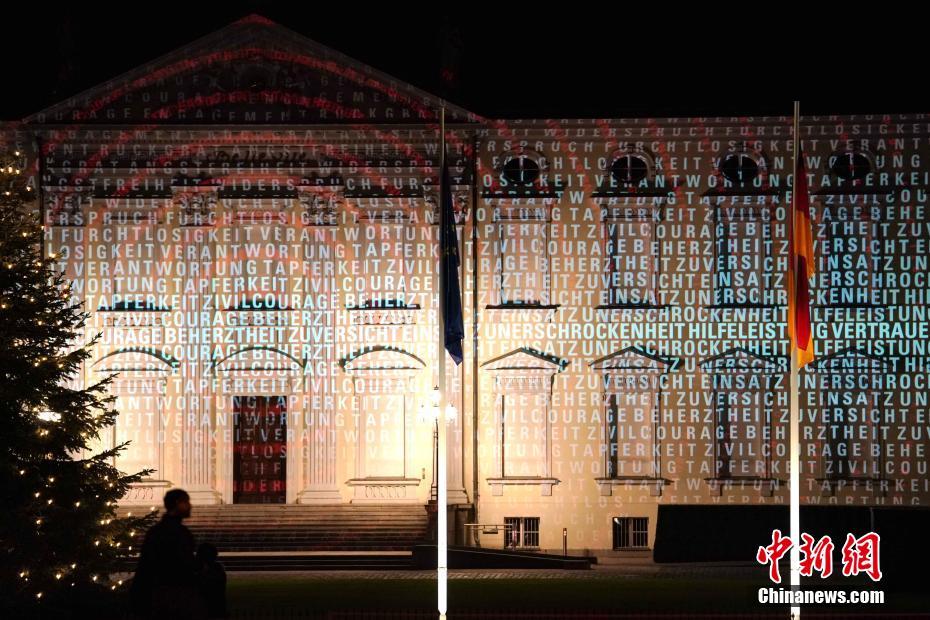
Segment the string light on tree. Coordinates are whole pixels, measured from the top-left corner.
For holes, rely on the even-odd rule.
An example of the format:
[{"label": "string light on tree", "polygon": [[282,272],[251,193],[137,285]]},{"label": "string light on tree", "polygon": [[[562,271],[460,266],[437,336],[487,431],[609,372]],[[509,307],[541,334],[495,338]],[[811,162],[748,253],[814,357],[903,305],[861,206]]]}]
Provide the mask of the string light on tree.
[{"label": "string light on tree", "polygon": [[[148,525],[150,515],[118,518],[115,511],[118,499],[148,471],[125,475],[112,465],[125,444],[98,451],[98,440],[113,426],[117,415],[108,392],[109,380],[78,390],[71,380],[79,374],[96,340],[84,343],[83,332],[87,316],[72,295],[64,276],[56,270],[55,258],[42,256],[43,229],[37,220],[33,189],[25,181],[29,166],[22,151],[4,151],[0,145],[0,250],[0,402],[0,407],[11,417],[0,435],[0,488],[4,489],[5,507],[0,513],[0,539],[5,558],[0,564],[0,589],[3,593],[2,617],[31,617],[42,614],[35,607],[72,608],[77,600],[105,606],[110,593],[119,589],[120,581],[110,578],[130,551],[133,535]],[[97,615],[88,611],[75,617]]]}]

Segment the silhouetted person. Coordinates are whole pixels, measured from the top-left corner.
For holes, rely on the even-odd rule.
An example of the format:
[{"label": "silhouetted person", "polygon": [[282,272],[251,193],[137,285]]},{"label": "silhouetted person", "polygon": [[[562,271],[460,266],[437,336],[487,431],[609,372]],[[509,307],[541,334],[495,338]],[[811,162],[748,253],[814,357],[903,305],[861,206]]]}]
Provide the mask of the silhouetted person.
[{"label": "silhouetted person", "polygon": [[218,550],[212,543],[201,543],[197,550],[197,558],[200,564],[200,582],[202,595],[206,604],[207,613],[209,618],[227,618],[226,599],[226,589],[227,577],[224,567],[218,560]]},{"label": "silhouetted person", "polygon": [[165,512],[160,521],[151,527],[145,536],[131,590],[133,611],[144,618],[186,619],[201,619],[206,617],[205,603],[200,593],[198,577],[198,563],[194,554],[195,547],[193,535],[181,521],[191,515],[191,505],[189,495],[181,489],[173,489],[166,493],[164,499]]}]

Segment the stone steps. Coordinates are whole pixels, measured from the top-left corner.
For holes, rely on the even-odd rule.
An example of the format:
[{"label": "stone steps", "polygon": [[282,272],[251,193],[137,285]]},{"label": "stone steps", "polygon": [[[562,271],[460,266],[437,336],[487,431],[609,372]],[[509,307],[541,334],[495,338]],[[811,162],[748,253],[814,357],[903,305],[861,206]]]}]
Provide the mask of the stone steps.
[{"label": "stone steps", "polygon": [[[228,552],[219,558],[227,571],[283,571],[306,570],[366,570],[370,571],[393,570],[410,570],[414,568],[412,556],[409,552],[392,554],[376,553],[314,553],[280,552],[245,553]],[[134,570],[135,561],[126,564],[126,570]]]},{"label": "stone steps", "polygon": [[[198,542],[210,542],[217,546],[221,554],[239,551],[262,552],[298,552],[323,551],[335,554],[341,551],[408,551],[427,536],[428,517],[424,505],[254,505],[195,506],[191,518],[184,521]],[[276,559],[269,564],[284,565],[290,562],[303,566],[309,565],[310,560]],[[253,566],[258,560],[235,560]],[[132,509],[124,508],[118,512],[125,513]]]}]

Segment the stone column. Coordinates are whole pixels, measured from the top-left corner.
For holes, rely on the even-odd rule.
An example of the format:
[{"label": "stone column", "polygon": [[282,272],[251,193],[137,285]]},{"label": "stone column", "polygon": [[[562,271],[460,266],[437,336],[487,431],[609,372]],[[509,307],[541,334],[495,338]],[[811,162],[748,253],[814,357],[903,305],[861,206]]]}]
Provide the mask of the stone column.
[{"label": "stone column", "polygon": [[300,445],[302,467],[301,488],[296,502],[326,504],[343,503],[336,479],[336,404],[335,378],[338,367],[335,350],[335,316],[337,300],[335,277],[335,255],[338,229],[336,225],[343,194],[341,186],[312,186],[300,191],[299,201],[303,212],[303,224],[308,238],[303,245],[304,281],[306,295],[311,296],[315,304],[313,308],[301,310],[300,325],[304,326],[308,341],[306,367],[306,388],[307,406],[303,413],[304,435]]},{"label": "stone column", "polygon": [[[179,198],[182,213],[178,213],[171,224],[180,226],[179,217],[183,212],[190,234],[186,246],[195,246],[194,259],[184,248],[183,275],[178,281],[183,288],[177,292],[182,304],[173,313],[181,347],[184,354],[179,360],[182,405],[174,410],[180,417],[180,486],[189,493],[194,504],[221,504],[221,497],[217,490],[214,472],[213,412],[213,398],[210,374],[209,334],[212,322],[207,299],[210,295],[215,250],[209,240],[208,218],[192,217],[207,214],[216,202],[216,189],[212,188],[196,191],[188,187],[187,192]],[[194,234],[198,228],[203,234]]]},{"label": "stone column", "polygon": [[[446,366],[446,384],[448,392],[448,400],[456,406],[457,414],[455,421],[448,424],[447,429],[448,434],[447,467],[448,476],[447,481],[447,496],[448,504],[467,504],[469,499],[464,487],[463,474],[464,466],[463,433],[465,426],[465,413],[463,409],[462,389],[463,385],[463,374],[466,364],[456,365],[450,361]],[[467,339],[464,344],[469,344]]]},{"label": "stone column", "polygon": [[[470,330],[466,330],[463,345],[464,358],[463,363],[457,366],[448,357],[446,365],[446,385],[448,401],[456,406],[457,412],[456,420],[448,425],[447,477],[447,501],[452,505],[469,503],[469,498],[464,486],[464,443],[465,417],[463,390],[465,385],[464,374],[469,363],[475,363],[471,358],[472,341]],[[465,224],[469,216],[471,185],[453,185],[451,189],[456,210],[456,229],[460,262],[460,289],[462,293],[463,317],[471,317],[470,309],[465,307],[466,299],[465,291],[470,285],[466,266],[471,258],[466,255],[465,233],[468,229]],[[436,324],[438,325],[439,300],[437,295],[436,300]],[[435,242],[439,243],[438,229]]]}]

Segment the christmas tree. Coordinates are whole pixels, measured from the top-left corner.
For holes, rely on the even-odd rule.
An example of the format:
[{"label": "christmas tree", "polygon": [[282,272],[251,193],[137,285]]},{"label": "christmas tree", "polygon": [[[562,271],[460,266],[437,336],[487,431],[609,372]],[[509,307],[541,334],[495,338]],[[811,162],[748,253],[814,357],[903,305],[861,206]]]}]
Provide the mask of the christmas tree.
[{"label": "christmas tree", "polygon": [[42,256],[42,228],[32,206],[35,190],[26,183],[24,156],[14,150],[0,155],[0,421],[0,496],[0,617],[81,617],[90,612],[99,617],[98,609],[117,611],[116,597],[127,587],[114,575],[133,553],[134,537],[146,527],[151,515],[116,517],[116,501],[149,471],[127,475],[117,471],[113,460],[126,444],[96,453],[93,447],[106,438],[118,415],[107,392],[110,377],[84,389],[77,379],[96,339],[85,344],[82,330],[88,316],[72,298],[67,280],[55,268],[55,258]]}]

